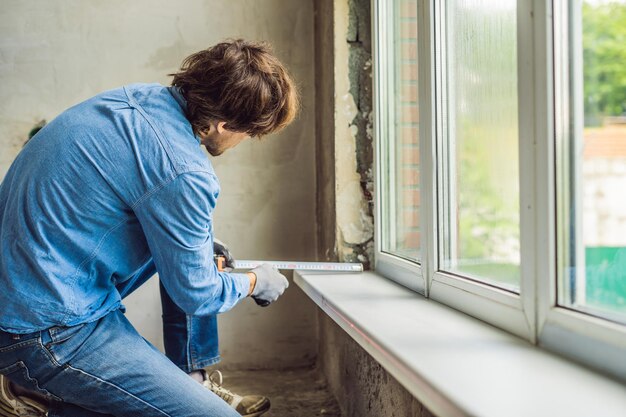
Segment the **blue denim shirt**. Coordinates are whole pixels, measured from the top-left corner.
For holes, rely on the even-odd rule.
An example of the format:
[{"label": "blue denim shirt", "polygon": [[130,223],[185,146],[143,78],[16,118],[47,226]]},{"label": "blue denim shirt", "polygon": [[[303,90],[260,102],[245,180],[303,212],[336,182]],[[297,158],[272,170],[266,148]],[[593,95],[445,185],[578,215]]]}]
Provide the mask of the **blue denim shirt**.
[{"label": "blue denim shirt", "polygon": [[16,333],[27,333],[59,325],[68,326],[96,320],[113,310],[121,308],[121,300],[115,285],[128,279],[153,259],[164,287],[176,304],[188,314],[207,315],[227,311],[248,294],[249,280],[246,275],[219,272],[213,261],[212,215],[220,189],[218,180],[184,113],[185,102],[177,90],[156,84],[136,84],[102,93],[65,111],[42,129],[20,152],[0,186],[0,330]]}]

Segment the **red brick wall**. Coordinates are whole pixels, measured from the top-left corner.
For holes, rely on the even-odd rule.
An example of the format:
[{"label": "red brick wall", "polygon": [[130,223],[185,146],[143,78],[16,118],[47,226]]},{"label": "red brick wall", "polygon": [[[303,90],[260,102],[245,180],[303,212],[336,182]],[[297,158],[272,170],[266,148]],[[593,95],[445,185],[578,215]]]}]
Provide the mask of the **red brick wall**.
[{"label": "red brick wall", "polygon": [[417,33],[417,0],[396,0],[395,5],[396,91],[396,141],[398,154],[396,158],[396,164],[399,191],[397,212],[397,245],[401,252],[407,252],[416,257],[420,246],[419,208],[420,200],[419,177],[419,146],[418,129],[419,123],[418,90]]}]

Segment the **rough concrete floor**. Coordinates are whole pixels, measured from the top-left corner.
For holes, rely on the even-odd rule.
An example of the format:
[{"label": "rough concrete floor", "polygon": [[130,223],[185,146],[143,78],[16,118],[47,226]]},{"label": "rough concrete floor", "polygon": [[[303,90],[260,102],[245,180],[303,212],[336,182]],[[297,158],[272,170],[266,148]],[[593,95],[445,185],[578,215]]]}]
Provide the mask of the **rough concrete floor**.
[{"label": "rough concrete floor", "polygon": [[288,370],[223,371],[224,379],[223,386],[240,395],[251,394],[260,394],[268,396],[271,400],[272,408],[262,417],[314,417],[318,416],[331,417],[341,417],[338,404],[328,390],[324,378],[318,370],[309,368]]}]

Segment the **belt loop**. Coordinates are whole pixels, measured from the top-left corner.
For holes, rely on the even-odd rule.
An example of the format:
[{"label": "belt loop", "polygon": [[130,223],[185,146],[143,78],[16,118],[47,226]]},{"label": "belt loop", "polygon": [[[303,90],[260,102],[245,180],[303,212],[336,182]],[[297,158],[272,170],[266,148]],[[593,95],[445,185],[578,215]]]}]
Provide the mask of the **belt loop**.
[{"label": "belt loop", "polygon": [[52,340],[52,334],[50,329],[45,329],[47,330],[42,330],[40,333],[40,337],[41,343],[45,346],[49,344]]}]

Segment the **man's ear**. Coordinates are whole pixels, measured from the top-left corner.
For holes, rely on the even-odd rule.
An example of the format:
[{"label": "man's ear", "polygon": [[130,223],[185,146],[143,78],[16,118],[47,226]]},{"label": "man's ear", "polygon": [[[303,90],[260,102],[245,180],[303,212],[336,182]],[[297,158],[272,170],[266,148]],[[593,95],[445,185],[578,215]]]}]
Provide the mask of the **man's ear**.
[{"label": "man's ear", "polygon": [[220,134],[222,134],[226,129],[225,127],[226,123],[227,122],[217,122],[216,127],[217,132]]},{"label": "man's ear", "polygon": [[197,132],[200,137],[204,139],[210,136],[212,132],[216,130],[217,125],[215,123],[211,122],[210,121],[209,125],[202,130],[200,130]]},{"label": "man's ear", "polygon": [[205,129],[202,133],[207,136],[211,134],[212,132],[216,132],[219,134],[223,133],[223,131],[227,129],[225,128],[226,122],[210,121],[207,129]]}]

